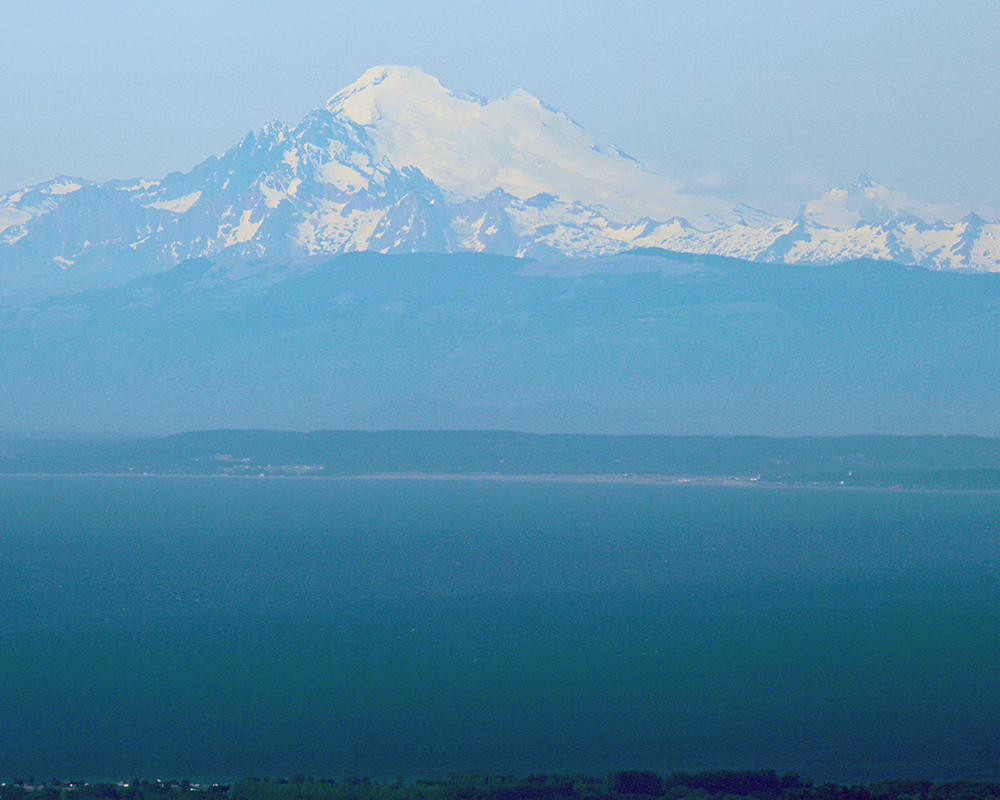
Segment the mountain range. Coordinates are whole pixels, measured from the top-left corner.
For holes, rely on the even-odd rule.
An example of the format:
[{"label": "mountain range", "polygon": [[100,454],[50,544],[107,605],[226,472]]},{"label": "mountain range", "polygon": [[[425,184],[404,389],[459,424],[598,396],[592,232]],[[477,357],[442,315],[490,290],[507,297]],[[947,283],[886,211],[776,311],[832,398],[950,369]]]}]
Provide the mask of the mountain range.
[{"label": "mountain range", "polygon": [[246,137],[220,157],[210,157],[186,173],[174,172],[161,179],[114,180],[101,183],[66,176],[0,196],[0,298],[16,301],[83,289],[120,285],[133,278],[171,268],[190,258],[207,258],[219,263],[286,263],[365,250],[383,253],[474,252],[535,259],[607,256],[639,247],[736,257],[762,263],[831,264],[860,258],[886,260],[933,269],[1000,270],[1000,224],[957,208],[922,204],[862,177],[852,188],[834,190],[802,207],[794,218],[784,219],[750,207],[687,191],[681,182],[655,173],[616,147],[593,136],[567,116],[520,90],[496,100],[450,92],[431,76],[412,68],[377,66],[291,128],[275,121]]},{"label": "mountain range", "polygon": [[371,70],[293,128],[272,122],[219,157],[157,180],[92,182],[63,177],[0,198],[0,432],[123,432],[158,434],[213,428],[356,429],[435,428],[580,433],[835,435],[864,433],[997,434],[1000,417],[1000,226],[959,209],[922,204],[863,178],[850,189],[830,191],[787,220],[686,190],[684,184],[658,174],[523,91],[497,100],[453,94],[419,70],[384,66]]}]

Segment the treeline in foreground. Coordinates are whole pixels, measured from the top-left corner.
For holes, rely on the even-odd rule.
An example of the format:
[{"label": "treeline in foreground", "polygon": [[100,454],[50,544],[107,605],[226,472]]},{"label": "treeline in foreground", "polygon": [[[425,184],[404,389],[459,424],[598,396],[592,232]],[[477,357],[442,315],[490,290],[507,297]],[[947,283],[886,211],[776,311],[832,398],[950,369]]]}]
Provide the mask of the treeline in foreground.
[{"label": "treeline in foreground", "polygon": [[187,781],[134,781],[127,785],[104,783],[62,783],[57,780],[44,786],[22,781],[0,785],[0,800],[181,800],[301,800],[559,800],[576,797],[585,800],[646,800],[653,797],[668,800],[734,800],[741,797],[756,800],[1000,800],[1000,784],[962,780],[936,784],[924,779],[887,779],[865,786],[846,786],[828,783],[818,785],[791,772],[779,775],[773,770],[745,771],[723,770],[693,774],[677,773],[664,777],[651,771],[618,771],[603,779],[582,774],[554,775],[538,774],[522,778],[489,774],[428,780],[379,782],[366,778],[314,779],[299,776],[289,779],[247,778],[230,785],[195,786]]}]

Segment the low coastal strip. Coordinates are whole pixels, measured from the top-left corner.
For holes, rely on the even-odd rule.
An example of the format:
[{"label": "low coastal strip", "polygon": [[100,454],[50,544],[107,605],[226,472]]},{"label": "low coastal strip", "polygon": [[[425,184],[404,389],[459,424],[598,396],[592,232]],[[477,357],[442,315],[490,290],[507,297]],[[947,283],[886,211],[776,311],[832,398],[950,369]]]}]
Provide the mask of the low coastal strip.
[{"label": "low coastal strip", "polygon": [[219,430],[193,432],[153,438],[83,439],[20,437],[0,438],[0,475],[125,475],[332,478],[382,478],[599,482],[752,486],[803,486],[985,490],[1000,490],[1000,438],[959,436],[882,436],[804,437],[539,434],[504,431],[320,431]]},{"label": "low coastal strip", "polygon": [[559,800],[577,798],[581,800],[688,800],[733,800],[740,797],[755,800],[996,800],[1000,795],[1000,783],[963,780],[936,783],[927,779],[889,778],[865,785],[820,784],[791,772],[779,774],[773,769],[759,770],[722,770],[695,773],[679,772],[664,776],[654,771],[634,770],[616,771],[603,778],[580,773],[560,774],[534,774],[523,777],[495,774],[455,775],[445,778],[374,780],[366,777],[312,778],[299,775],[288,778],[246,778],[230,783],[195,783],[188,780],[134,780],[114,783],[52,780],[38,783],[32,778],[20,778],[0,784],[1,800],[228,800]]}]

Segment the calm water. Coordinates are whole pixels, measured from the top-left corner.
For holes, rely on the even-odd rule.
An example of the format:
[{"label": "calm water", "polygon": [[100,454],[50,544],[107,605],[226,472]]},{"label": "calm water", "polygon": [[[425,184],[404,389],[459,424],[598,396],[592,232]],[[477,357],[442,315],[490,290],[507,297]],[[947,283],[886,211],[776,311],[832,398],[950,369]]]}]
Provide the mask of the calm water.
[{"label": "calm water", "polygon": [[138,777],[226,778],[270,774],[408,776],[487,770],[512,773],[645,767],[662,770],[766,766],[844,782],[865,782],[889,775],[1000,779],[1000,495],[472,482],[54,478],[2,478],[0,493],[0,777],[119,779]]}]

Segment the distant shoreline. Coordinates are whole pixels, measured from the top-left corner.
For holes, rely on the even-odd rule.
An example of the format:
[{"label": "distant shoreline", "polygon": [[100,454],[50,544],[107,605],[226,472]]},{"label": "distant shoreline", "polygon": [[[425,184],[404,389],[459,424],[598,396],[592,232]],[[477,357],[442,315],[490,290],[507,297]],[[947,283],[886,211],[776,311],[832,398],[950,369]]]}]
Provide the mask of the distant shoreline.
[{"label": "distant shoreline", "polygon": [[792,483],[770,482],[732,476],[698,476],[655,474],[613,474],[598,473],[576,474],[544,473],[530,474],[397,472],[346,474],[263,474],[141,472],[0,472],[0,478],[13,477],[132,477],[229,479],[357,480],[474,481],[585,483],[616,483],[677,485],[759,486],[773,488],[796,486]]},{"label": "distant shoreline", "polygon": [[541,483],[592,484],[680,487],[703,487],[873,491],[996,494],[1000,489],[952,487],[945,486],[861,485],[830,482],[799,483],[770,481],[737,476],[591,473],[581,474],[540,473],[532,474],[396,472],[349,474],[262,474],[134,472],[0,472],[0,479],[23,477],[50,478],[55,477],[90,478],[161,478],[232,480],[389,481]]},{"label": "distant shoreline", "polygon": [[0,459],[0,474],[123,476],[320,478],[329,480],[436,481],[609,484],[778,488],[844,488],[1000,492],[1000,439],[912,436],[798,437],[784,439],[752,436],[620,436],[522,433],[501,431],[312,431],[215,430],[123,441],[89,441],[9,444],[9,454]]}]

